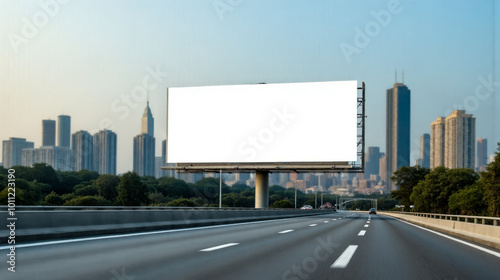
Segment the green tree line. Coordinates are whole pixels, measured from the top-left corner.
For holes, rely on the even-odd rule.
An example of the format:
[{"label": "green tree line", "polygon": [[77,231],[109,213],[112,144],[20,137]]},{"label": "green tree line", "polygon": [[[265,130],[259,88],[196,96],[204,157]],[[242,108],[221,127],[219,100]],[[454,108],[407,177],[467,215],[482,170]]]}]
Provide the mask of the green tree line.
[{"label": "green tree line", "polygon": [[487,166],[486,171],[478,173],[471,169],[450,169],[443,167],[437,167],[432,170],[418,166],[412,167],[402,167],[395,172],[392,178],[393,182],[399,186],[399,190],[391,192],[392,197],[399,200],[408,209],[410,205],[414,205],[417,212],[424,212],[446,214],[489,216],[500,217],[500,143],[498,143],[498,148],[494,160]]},{"label": "green tree line", "polygon": [[[73,171],[56,171],[50,166],[43,163],[37,163],[32,167],[16,166],[11,168],[15,170],[16,198],[16,205],[81,206],[174,206],[197,207],[219,207],[219,179],[206,177],[194,183],[188,183],[182,180],[170,177],[157,178],[149,176],[139,176],[135,173],[129,172],[120,176],[114,175],[100,175],[96,172],[87,170]],[[222,203],[224,207],[255,207],[255,189],[241,183],[237,183],[230,187],[223,183],[222,188]],[[295,189],[286,189],[280,186],[269,187],[270,207],[275,208],[295,208]],[[7,194],[8,170],[0,166],[0,204],[7,205]],[[306,194],[298,189],[297,194],[297,208],[306,205],[315,205],[315,194]],[[335,204],[336,196],[326,194],[322,197],[324,203],[329,202]],[[320,195],[317,195],[317,206],[320,207]]]}]

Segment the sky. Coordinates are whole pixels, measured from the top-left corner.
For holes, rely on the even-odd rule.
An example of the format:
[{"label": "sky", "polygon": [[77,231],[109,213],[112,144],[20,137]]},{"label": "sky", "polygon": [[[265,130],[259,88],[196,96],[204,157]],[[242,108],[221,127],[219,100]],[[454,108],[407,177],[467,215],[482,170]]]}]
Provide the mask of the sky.
[{"label": "sky", "polygon": [[[385,152],[385,112],[386,90],[392,87],[396,78],[401,83],[404,70],[404,83],[411,89],[411,149],[412,163],[418,156],[418,139],[424,133],[430,133],[430,122],[457,109],[464,109],[476,117],[476,137],[488,138],[488,154],[493,154],[500,139],[500,99],[498,95],[500,84],[499,62],[500,4],[493,0],[474,1],[470,0],[370,0],[346,1],[324,0],[226,0],[72,1],[64,0],[18,1],[0,0],[0,140],[21,136],[41,147],[41,121],[65,114],[71,116],[71,134],[82,129],[94,133],[104,128],[113,130],[118,136],[118,174],[132,170],[133,137],[140,134],[141,119],[149,92],[150,107],[155,120],[156,154],[161,154],[161,142],[166,136],[166,87],[194,86],[357,80],[366,82],[366,146],[378,146]],[[335,129],[334,124],[326,122],[325,129]],[[214,129],[232,129],[221,125],[214,125]]]}]

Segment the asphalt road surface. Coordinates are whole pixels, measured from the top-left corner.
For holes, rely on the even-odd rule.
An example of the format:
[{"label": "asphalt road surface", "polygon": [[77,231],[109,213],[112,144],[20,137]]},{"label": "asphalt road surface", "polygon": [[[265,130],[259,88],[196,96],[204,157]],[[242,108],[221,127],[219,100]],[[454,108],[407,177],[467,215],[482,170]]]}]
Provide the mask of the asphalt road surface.
[{"label": "asphalt road surface", "polygon": [[17,245],[15,252],[15,273],[8,271],[8,250],[5,245],[0,247],[1,258],[0,279],[72,279],[104,279],[119,280],[162,279],[231,279],[290,279],[441,279],[500,279],[500,251],[468,242],[464,243],[413,225],[382,215],[369,215],[365,213],[344,212],[326,215],[179,230],[171,230],[143,233],[50,241]]}]

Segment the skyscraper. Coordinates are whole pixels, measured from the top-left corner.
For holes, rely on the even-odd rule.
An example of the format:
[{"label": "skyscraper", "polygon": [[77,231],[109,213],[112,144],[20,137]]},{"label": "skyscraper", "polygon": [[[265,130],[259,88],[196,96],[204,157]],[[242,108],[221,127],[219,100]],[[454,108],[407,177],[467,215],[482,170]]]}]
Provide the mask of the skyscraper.
[{"label": "skyscraper", "polygon": [[487,146],[487,139],[485,138],[478,138],[477,141],[477,166],[478,170],[483,171],[485,171],[488,163]]},{"label": "skyscraper", "polygon": [[[175,163],[166,163],[166,155],[167,157],[166,150],[166,140],[163,140],[162,143],[162,151],[161,162],[161,166],[175,166]],[[160,172],[160,177],[166,176],[170,177],[179,178],[179,175],[177,171],[173,170],[162,170],[161,174]]]},{"label": "skyscraper", "polygon": [[419,158],[417,164],[422,167],[430,168],[430,134],[425,133],[420,137]]},{"label": "skyscraper", "polygon": [[70,148],[70,141],[71,121],[71,117],[66,115],[60,115],[58,116],[57,135],[57,146]]},{"label": "skyscraper", "polygon": [[74,168],[76,172],[80,170],[85,169],[90,171],[93,170],[93,138],[91,134],[86,131],[82,130],[77,132],[72,135],[72,144],[73,142],[72,148],[74,156]]},{"label": "skyscraper", "polygon": [[388,191],[395,190],[399,187],[393,185],[390,179],[395,171],[401,167],[410,165],[410,127],[411,105],[411,92],[407,86],[402,83],[395,83],[393,88],[387,90],[386,97],[386,171],[386,180]]},{"label": "skyscraper", "polygon": [[432,169],[439,166],[444,166],[445,164],[445,117],[438,117],[431,125],[430,151],[430,166]]},{"label": "skyscraper", "polygon": [[104,130],[100,131],[93,136],[93,169],[100,174],[107,174],[116,175],[117,157],[117,135],[110,130]]},{"label": "skyscraper", "polygon": [[454,110],[445,120],[445,167],[452,168],[474,168],[475,164],[475,118],[470,114],[465,114],[465,110]]},{"label": "skyscraper", "polygon": [[365,164],[365,174],[364,178],[366,179],[370,178],[370,175],[375,174],[375,175],[379,175],[379,163],[381,157],[380,148],[378,147],[368,147],[368,152],[366,153]]},{"label": "skyscraper", "polygon": [[152,137],[154,137],[154,119],[151,112],[149,105],[149,101],[148,100],[147,105],[143,114],[141,125],[141,134],[147,134],[151,136]]},{"label": "skyscraper", "polygon": [[56,123],[55,120],[42,120],[42,146],[55,146]]},{"label": "skyscraper", "polygon": [[141,134],[134,137],[133,156],[133,171],[142,176],[155,176],[155,138],[147,134]]},{"label": "skyscraper", "polygon": [[149,102],[147,102],[147,105],[144,111],[141,123],[141,134],[134,137],[133,158],[133,171],[137,173],[141,176],[155,176],[155,148],[154,125],[154,120],[149,106]]},{"label": "skyscraper", "polygon": [[2,159],[4,168],[9,168],[15,166],[22,165],[22,150],[29,148],[34,148],[34,142],[27,142],[25,138],[14,138],[12,137],[8,140],[3,140],[3,150]]}]

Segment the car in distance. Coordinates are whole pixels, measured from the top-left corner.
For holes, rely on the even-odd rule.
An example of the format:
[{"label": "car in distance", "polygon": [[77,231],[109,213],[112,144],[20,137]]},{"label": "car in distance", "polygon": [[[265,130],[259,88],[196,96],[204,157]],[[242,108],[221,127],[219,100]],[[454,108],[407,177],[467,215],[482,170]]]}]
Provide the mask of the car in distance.
[{"label": "car in distance", "polygon": [[375,208],[371,208],[369,211],[369,214],[375,214],[376,216],[377,212],[376,214],[376,209]]},{"label": "car in distance", "polygon": [[299,209],[306,210],[311,210],[314,208],[310,205],[305,205]]}]

